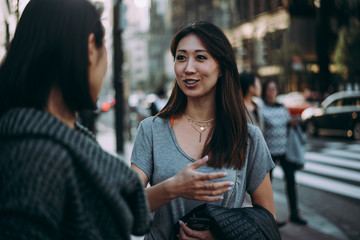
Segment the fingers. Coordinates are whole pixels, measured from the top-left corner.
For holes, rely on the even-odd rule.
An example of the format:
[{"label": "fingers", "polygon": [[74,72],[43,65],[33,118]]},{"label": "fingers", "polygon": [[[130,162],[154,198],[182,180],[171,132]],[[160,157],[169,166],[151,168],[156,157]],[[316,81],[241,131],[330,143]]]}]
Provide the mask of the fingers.
[{"label": "fingers", "polygon": [[[199,175],[200,180],[212,180],[220,178],[223,178],[227,176],[229,174],[226,172],[217,172],[215,173],[199,173],[198,177]],[[188,165],[189,166],[194,170],[195,170],[206,164],[206,163],[208,160],[208,154],[201,159],[196,161],[195,162]]]},{"label": "fingers", "polygon": [[199,181],[197,189],[198,188],[190,198],[196,200],[202,201],[209,202],[217,201],[223,199],[223,194],[231,190],[232,190],[232,186],[235,184],[232,182],[215,182],[217,183],[211,182],[200,182]]},{"label": "fingers", "polygon": [[178,238],[179,239],[185,240],[202,239],[201,237],[200,239],[199,233],[201,236],[201,232],[193,230],[188,227],[181,221],[180,222],[180,228]]},{"label": "fingers", "polygon": [[227,176],[229,174],[226,172],[218,172],[214,173],[200,173],[200,179],[203,180],[212,180],[220,178],[223,178]]},{"label": "fingers", "polygon": [[198,160],[191,164],[191,165],[193,169],[194,170],[195,170],[204,165],[205,165],[208,160],[208,156],[207,155],[202,158],[203,159]]},{"label": "fingers", "polygon": [[207,191],[215,191],[221,189],[227,190],[231,189],[231,188],[234,184],[235,183],[231,181],[221,182],[211,182],[203,181],[205,182],[200,182],[199,185],[200,188]]}]

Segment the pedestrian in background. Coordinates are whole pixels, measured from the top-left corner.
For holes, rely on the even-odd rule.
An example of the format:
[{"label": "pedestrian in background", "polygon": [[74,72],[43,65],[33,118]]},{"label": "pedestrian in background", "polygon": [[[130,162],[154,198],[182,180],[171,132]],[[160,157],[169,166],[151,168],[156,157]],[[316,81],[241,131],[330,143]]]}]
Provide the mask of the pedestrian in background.
[{"label": "pedestrian in background", "polygon": [[[131,158],[132,166],[138,173],[146,186],[149,182],[151,186],[146,189],[151,211],[154,211],[154,223],[150,233],[146,235],[145,239],[171,239],[173,224],[177,223],[181,217],[194,208],[206,202],[229,208],[241,208],[246,191],[251,195],[252,202],[265,208],[275,216],[275,211],[269,172],[274,166],[265,142],[259,129],[248,123],[242,97],[238,95],[240,90],[239,75],[232,47],[225,35],[219,28],[210,23],[201,21],[193,24],[181,30],[173,37],[170,49],[174,58],[174,69],[176,77],[168,104],[157,116],[148,118],[141,122],[136,137]],[[210,231],[195,231],[181,223],[178,239],[214,239]]]},{"label": "pedestrian in background", "polygon": [[240,80],[241,88],[244,99],[244,103],[249,114],[249,118],[250,122],[259,127],[262,132],[264,128],[264,124],[263,117],[261,111],[261,106],[257,103],[254,100],[255,97],[261,97],[261,84],[259,76],[253,73],[243,72],[240,75]]},{"label": "pedestrian in background", "polygon": [[90,132],[75,121],[76,111],[93,110],[104,78],[107,66],[107,55],[104,43],[104,31],[98,12],[88,0],[30,0],[22,15],[8,53],[0,68],[0,223],[0,239],[25,239],[29,240],[68,239],[110,239],[130,239],[130,234],[143,235],[149,229],[150,215],[141,180],[123,161],[103,151]]},{"label": "pedestrian in background", "polygon": [[165,105],[166,105],[168,101],[165,90],[161,86],[156,92],[156,97],[155,101],[151,103],[150,107],[151,115],[154,116],[163,109]]},{"label": "pedestrian in background", "polygon": [[[276,102],[276,98],[279,93],[279,86],[277,82],[273,80],[268,80],[263,84],[262,91],[262,98],[264,103],[262,111],[264,122],[264,129],[263,133],[274,163],[280,163],[284,173],[286,185],[286,191],[288,199],[290,214],[290,221],[300,225],[307,225],[307,221],[300,217],[298,209],[297,194],[295,178],[295,172],[297,168],[294,164],[287,161],[286,156],[287,138],[288,124],[295,124],[291,118],[288,109],[283,105]],[[279,226],[284,224],[280,223]]]}]

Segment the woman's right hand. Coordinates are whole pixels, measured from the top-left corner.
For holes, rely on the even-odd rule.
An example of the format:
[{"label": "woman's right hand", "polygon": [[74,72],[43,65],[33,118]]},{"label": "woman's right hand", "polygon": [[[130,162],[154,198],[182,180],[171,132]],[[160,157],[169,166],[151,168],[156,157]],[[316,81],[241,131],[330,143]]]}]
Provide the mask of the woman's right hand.
[{"label": "woman's right hand", "polygon": [[197,172],[196,170],[200,167],[206,164],[209,156],[205,156],[204,158],[193,163],[189,164],[183,168],[180,172],[170,179],[167,188],[168,193],[173,197],[171,198],[180,197],[196,200],[210,202],[219,200],[223,198],[221,195],[230,190],[234,183],[230,181],[216,182],[208,182],[208,180],[212,180],[222,178],[228,175],[226,172],[206,173]]}]

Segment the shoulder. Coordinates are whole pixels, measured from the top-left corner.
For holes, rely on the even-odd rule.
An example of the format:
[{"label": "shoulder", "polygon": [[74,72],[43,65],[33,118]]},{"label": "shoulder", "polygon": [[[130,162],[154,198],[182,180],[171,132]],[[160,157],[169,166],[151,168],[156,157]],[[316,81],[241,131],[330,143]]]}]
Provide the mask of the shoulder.
[{"label": "shoulder", "polygon": [[140,124],[141,127],[147,129],[152,128],[162,128],[168,125],[169,119],[165,119],[157,116],[158,117],[151,116],[141,121]]},{"label": "shoulder", "polygon": [[[44,174],[49,174],[51,173],[50,169],[56,168],[58,170],[65,168],[70,161],[71,155],[69,151],[61,144],[55,141],[44,138],[26,138],[19,140],[13,141],[9,141],[6,145],[6,150],[1,152],[0,157],[3,163],[8,162],[8,164],[18,164],[19,168],[18,171],[32,171]],[[7,156],[4,155],[8,152]]]},{"label": "shoulder", "polygon": [[[72,155],[61,145],[47,139],[28,138],[15,141],[8,141],[2,149],[0,147],[0,169],[2,169],[2,178],[6,180],[6,184],[0,187],[2,189],[1,193],[14,198],[20,197],[41,199],[41,201],[48,201],[44,199],[52,198],[48,195],[58,196],[60,201],[65,190],[64,187],[70,173]],[[20,189],[22,192],[14,192],[14,187]],[[2,184],[0,180],[0,185]]]},{"label": "shoulder", "polygon": [[257,138],[262,135],[262,134],[258,126],[254,125],[250,123],[248,123],[248,133],[249,135],[252,139]]}]

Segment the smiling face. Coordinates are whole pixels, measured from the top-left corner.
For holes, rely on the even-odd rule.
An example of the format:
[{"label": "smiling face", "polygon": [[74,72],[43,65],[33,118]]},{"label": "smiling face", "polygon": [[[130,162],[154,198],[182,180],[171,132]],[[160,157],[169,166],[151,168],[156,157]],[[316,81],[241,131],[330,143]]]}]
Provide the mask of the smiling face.
[{"label": "smiling face", "polygon": [[216,61],[210,54],[198,36],[194,34],[190,34],[181,39],[176,49],[175,61],[174,68],[176,76],[176,81],[180,88],[188,98],[200,98],[206,96],[210,96],[214,97],[216,88],[215,87],[219,77],[221,76],[219,65]]}]

